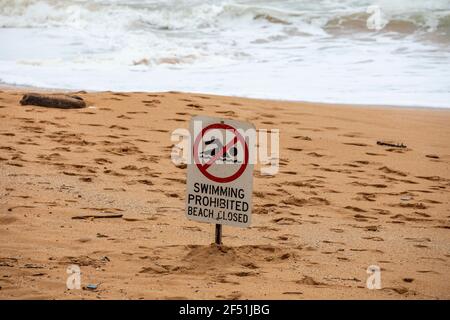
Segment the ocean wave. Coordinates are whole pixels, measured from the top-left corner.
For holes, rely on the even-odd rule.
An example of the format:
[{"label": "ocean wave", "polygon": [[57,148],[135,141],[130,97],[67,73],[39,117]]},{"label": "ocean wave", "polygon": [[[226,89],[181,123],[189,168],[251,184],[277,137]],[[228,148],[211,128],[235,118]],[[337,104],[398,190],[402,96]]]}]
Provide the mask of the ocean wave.
[{"label": "ocean wave", "polygon": [[[370,1],[352,1],[353,6],[338,5],[338,0],[328,2],[328,6],[321,3],[313,6],[305,1],[292,2],[256,1],[212,1],[207,3],[203,1],[99,1],[67,0],[63,1],[51,0],[0,0],[0,28],[42,28],[55,27],[96,28],[103,29],[111,27],[136,30],[154,29],[161,30],[190,30],[226,27],[234,23],[260,23],[290,25],[311,25],[328,31],[343,30],[349,32],[368,31],[367,22],[375,13],[367,13]],[[450,34],[450,2],[445,1],[374,1],[386,21],[384,28],[388,31],[404,33],[413,33],[417,31]]]}]

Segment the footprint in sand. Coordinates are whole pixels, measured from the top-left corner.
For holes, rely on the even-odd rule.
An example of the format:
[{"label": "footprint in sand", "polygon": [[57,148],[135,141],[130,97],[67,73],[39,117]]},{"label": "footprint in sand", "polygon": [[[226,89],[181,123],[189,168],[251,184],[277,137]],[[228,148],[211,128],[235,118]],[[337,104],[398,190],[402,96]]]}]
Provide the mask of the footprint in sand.
[{"label": "footprint in sand", "polygon": [[125,120],[134,119],[131,117],[127,116],[123,114],[119,116],[117,116],[117,118],[122,119],[127,119]]},{"label": "footprint in sand", "polygon": [[225,110],[223,111],[216,111],[217,114],[221,114],[231,117],[236,117],[236,113],[233,111],[229,110]]},{"label": "footprint in sand", "polygon": [[357,194],[358,196],[353,199],[357,200],[361,200],[365,201],[374,202],[376,201],[376,195],[375,193],[359,192]]},{"label": "footprint in sand", "polygon": [[385,287],[387,288],[382,288],[381,290],[394,292],[399,294],[402,295],[411,295],[409,294],[415,295],[415,292],[408,289],[404,287]]},{"label": "footprint in sand", "polygon": [[269,213],[268,209],[262,207],[258,207],[253,209],[253,214],[261,215],[265,215]]},{"label": "footprint in sand", "polygon": [[279,225],[289,225],[298,224],[302,224],[302,223],[292,218],[285,217],[282,217],[278,218],[272,219],[272,223],[273,222]]},{"label": "footprint in sand", "polygon": [[188,120],[184,119],[174,118],[170,118],[165,120],[172,121],[181,122],[185,122]]},{"label": "footprint in sand", "polygon": [[405,240],[413,242],[422,243],[427,242],[431,242],[431,239],[426,237],[416,238],[412,238],[408,237],[406,238],[405,239]]},{"label": "footprint in sand", "polygon": [[142,104],[143,103],[147,105],[149,105],[160,104],[161,102],[161,101],[157,99],[154,99],[150,100],[142,100]]},{"label": "footprint in sand", "polygon": [[361,222],[366,222],[370,220],[370,219],[374,220],[378,220],[378,218],[365,215],[359,214],[355,214],[354,217],[355,220]]},{"label": "footprint in sand", "polygon": [[198,95],[194,95],[196,96],[192,96],[194,97],[206,100],[209,100],[210,98],[210,97]]},{"label": "footprint in sand", "polygon": [[295,283],[303,285],[312,286],[317,286],[315,287],[322,286],[326,285],[326,284],[315,280],[311,277],[309,276],[305,276],[300,280],[295,281]]},{"label": "footprint in sand", "polygon": [[130,95],[125,93],[118,92],[114,92],[113,94],[112,92],[112,95],[124,97],[130,97]]},{"label": "footprint in sand", "polygon": [[313,139],[308,136],[297,135],[292,137],[295,139],[297,139],[305,141],[313,141],[311,140]]},{"label": "footprint in sand", "polygon": [[327,199],[319,197],[310,197],[309,199],[294,197],[296,196],[291,196],[286,199],[282,200],[281,202],[285,204],[290,205],[301,207],[307,205],[313,206],[322,205],[329,205],[330,203]]},{"label": "footprint in sand", "polygon": [[399,176],[406,177],[408,174],[404,172],[397,170],[388,168],[387,166],[384,166],[377,169],[385,173],[398,175]]},{"label": "footprint in sand", "polygon": [[281,171],[280,173],[284,174],[293,175],[297,175],[297,172],[293,171]]},{"label": "footprint in sand", "polygon": [[350,133],[340,134],[340,136],[354,138],[359,138],[363,137],[364,134],[360,132],[348,132]]},{"label": "footprint in sand", "polygon": [[387,188],[387,185],[383,184],[373,184],[365,183],[357,181],[355,181],[350,183],[351,185],[360,186],[368,187],[383,188]]},{"label": "footprint in sand", "polygon": [[364,143],[350,142],[348,143],[343,143],[343,144],[352,146],[367,147],[368,145]]},{"label": "footprint in sand", "polygon": [[68,266],[66,265],[75,264],[81,266],[90,266],[96,268],[97,268],[104,266],[108,261],[109,263],[109,259],[105,259],[108,257],[92,258],[88,256],[80,256],[76,257],[70,256],[68,256],[63,258],[58,262],[61,265]]},{"label": "footprint in sand", "polygon": [[134,145],[130,143],[124,143],[120,145],[119,146],[105,149],[102,151],[109,153],[120,156],[133,155],[143,153],[139,148]]},{"label": "footprint in sand", "polygon": [[130,114],[148,114],[148,112],[146,111],[128,111],[125,113]]},{"label": "footprint in sand", "polygon": [[371,210],[376,212],[378,214],[385,215],[389,215],[392,213],[389,210],[376,208],[372,208]]},{"label": "footprint in sand", "polygon": [[343,208],[357,212],[367,212],[367,211],[358,207],[352,206],[347,206]]},{"label": "footprint in sand", "polygon": [[380,242],[380,241],[384,241],[384,239],[380,237],[373,236],[371,237],[362,237],[362,239],[375,241]]},{"label": "footprint in sand", "polygon": [[125,130],[129,130],[129,128],[117,125],[112,125],[108,128],[112,129]]},{"label": "footprint in sand", "polygon": [[[15,217],[9,216],[0,216],[0,225],[8,225],[16,222],[20,220],[19,219]],[[0,265],[1,267],[1,263]]]},{"label": "footprint in sand", "polygon": [[324,157],[324,155],[314,152],[309,152],[311,153],[307,153],[307,155],[314,157]]},{"label": "footprint in sand", "polygon": [[190,104],[185,105],[190,108],[191,108],[201,111],[204,109],[202,106],[197,104],[192,103]]},{"label": "footprint in sand", "polygon": [[236,276],[240,277],[244,277],[255,276],[259,274],[260,273],[248,271],[238,271],[240,272],[235,272],[230,274]]},{"label": "footprint in sand", "polygon": [[96,158],[95,157],[94,162],[100,165],[108,164],[112,164],[113,162],[111,160],[104,158]]},{"label": "footprint in sand", "polygon": [[151,264],[153,265],[142,267],[142,268],[139,272],[139,273],[150,274],[166,274],[170,273],[170,271],[169,266],[163,266],[156,264]]},{"label": "footprint in sand", "polygon": [[230,294],[225,296],[223,295],[217,295],[216,297],[220,299],[229,300],[238,300],[242,297],[242,293],[238,291],[234,291]]},{"label": "footprint in sand", "polygon": [[370,152],[366,152],[367,155],[374,156],[388,156],[386,154],[382,154]]},{"label": "footprint in sand", "polygon": [[406,148],[401,149],[397,148],[389,148],[384,150],[386,150],[386,151],[394,153],[404,153],[411,150],[412,149]]},{"label": "footprint in sand", "polygon": [[441,158],[437,155],[432,154],[431,154],[424,155],[428,158],[433,159],[439,159]]}]

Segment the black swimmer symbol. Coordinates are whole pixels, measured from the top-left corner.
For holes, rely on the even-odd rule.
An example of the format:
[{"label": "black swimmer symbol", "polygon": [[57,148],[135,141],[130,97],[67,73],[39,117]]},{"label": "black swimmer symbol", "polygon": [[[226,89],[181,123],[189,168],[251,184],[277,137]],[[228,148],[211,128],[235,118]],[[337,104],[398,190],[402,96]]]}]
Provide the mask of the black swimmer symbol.
[{"label": "black swimmer symbol", "polygon": [[[200,153],[200,157],[204,159],[210,159],[216,155],[219,151],[223,149],[223,145],[221,141],[213,136],[212,136],[210,140],[204,142],[207,150],[203,151]],[[238,154],[238,150],[237,148],[233,146],[228,151],[224,152],[221,158],[220,159],[225,162],[240,163],[236,158]],[[208,148],[208,147],[212,147],[213,148]]]}]

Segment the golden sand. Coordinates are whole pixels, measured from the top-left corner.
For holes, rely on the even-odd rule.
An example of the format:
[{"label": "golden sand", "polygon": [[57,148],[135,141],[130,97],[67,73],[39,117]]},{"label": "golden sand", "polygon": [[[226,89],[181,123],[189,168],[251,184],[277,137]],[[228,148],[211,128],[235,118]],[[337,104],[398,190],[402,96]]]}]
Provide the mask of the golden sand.
[{"label": "golden sand", "polygon": [[[0,298],[172,299],[177,298],[204,299],[310,299],[450,298],[450,211],[449,202],[450,180],[450,110],[374,107],[269,101],[185,93],[79,93],[88,103],[89,108],[68,110],[29,106],[20,106],[19,102],[24,92],[4,89],[0,94]],[[176,167],[171,161],[171,131],[177,128],[187,128],[191,116],[201,114],[252,122],[259,129],[280,128],[281,171],[273,177],[263,176],[255,169],[252,226],[246,229],[224,227],[224,247],[220,249],[210,245],[214,240],[214,226],[186,220],[184,210],[186,169]],[[66,268],[72,264],[80,264],[82,286],[98,284],[97,290],[68,290]],[[382,290],[366,289],[367,268],[371,265],[381,266]],[[377,145],[379,140],[405,143],[406,149]],[[85,219],[72,219],[77,216],[89,216]],[[106,214],[111,218],[95,219]]]}]

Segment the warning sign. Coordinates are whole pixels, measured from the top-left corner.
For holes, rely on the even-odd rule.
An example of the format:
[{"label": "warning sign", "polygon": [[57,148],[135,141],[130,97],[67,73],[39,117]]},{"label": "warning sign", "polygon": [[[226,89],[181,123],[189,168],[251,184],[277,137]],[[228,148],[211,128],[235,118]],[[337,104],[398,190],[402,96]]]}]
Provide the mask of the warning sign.
[{"label": "warning sign", "polygon": [[186,214],[189,219],[216,224],[222,224],[243,227],[249,226],[251,221],[251,206],[253,174],[253,165],[250,154],[255,142],[249,138],[249,133],[255,130],[253,125],[237,121],[202,116],[198,116],[191,119],[190,127],[192,151],[190,160],[188,163],[186,209]]}]

